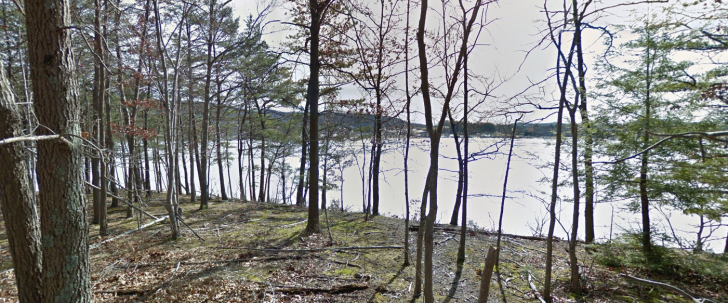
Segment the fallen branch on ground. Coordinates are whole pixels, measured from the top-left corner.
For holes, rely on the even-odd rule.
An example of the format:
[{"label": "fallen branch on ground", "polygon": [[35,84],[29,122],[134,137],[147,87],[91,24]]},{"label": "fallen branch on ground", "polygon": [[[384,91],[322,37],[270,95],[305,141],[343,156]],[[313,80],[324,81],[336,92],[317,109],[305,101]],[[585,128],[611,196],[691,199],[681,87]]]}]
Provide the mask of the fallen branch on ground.
[{"label": "fallen branch on ground", "polygon": [[620,274],[620,276],[628,280],[642,284],[664,288],[665,289],[672,290],[691,300],[693,302],[697,303],[712,302],[716,302],[709,299],[703,298],[696,298],[687,292],[677,287],[664,283],[660,282],[632,276],[625,274]]},{"label": "fallen branch on ground", "polygon": [[159,218],[136,229],[130,230],[113,237],[105,240],[101,242],[90,245],[89,249],[94,249],[105,243],[112,241],[118,238],[135,232],[143,229],[150,226],[167,219],[167,215]]},{"label": "fallen branch on ground", "polygon": [[308,221],[307,219],[299,222],[297,222],[280,226],[275,227],[277,228],[286,228],[298,225],[304,223],[306,223]]},{"label": "fallen branch on ground", "polygon": [[210,247],[217,249],[230,249],[251,250],[256,251],[279,252],[306,252],[329,251],[356,250],[364,250],[387,249],[403,249],[403,246],[367,246],[363,247],[329,247],[325,248],[305,249],[265,249],[261,248],[241,247]]},{"label": "fallen branch on ground", "polygon": [[535,285],[532,281],[532,275],[530,271],[528,271],[528,282],[531,289],[532,290],[535,297],[537,299],[542,303],[546,303],[546,301],[539,295],[539,291],[537,289]]},{"label": "fallen branch on ground", "polygon": [[132,289],[117,289],[115,290],[94,291],[94,293],[104,294],[125,295],[142,295],[146,293],[146,290]]},{"label": "fallen branch on ground", "polygon": [[362,267],[358,265],[351,263],[350,264],[348,260],[344,262],[345,261],[331,260],[333,263],[345,265],[351,267],[359,268],[361,269]]},{"label": "fallen branch on ground", "polygon": [[127,268],[131,267],[138,268],[150,267],[165,266],[172,266],[177,264],[184,265],[199,265],[219,263],[238,263],[254,261],[258,261],[265,262],[269,261],[290,260],[299,260],[304,258],[298,255],[294,256],[281,256],[262,258],[255,257],[241,258],[222,260],[198,261],[194,261],[188,262],[184,261],[151,263],[139,264],[125,265],[116,267],[123,268]]},{"label": "fallen branch on ground", "polygon": [[338,294],[355,291],[367,289],[370,287],[366,284],[347,284],[345,285],[336,286],[329,288],[320,288],[298,287],[279,287],[275,288],[276,292],[291,294],[321,293]]}]

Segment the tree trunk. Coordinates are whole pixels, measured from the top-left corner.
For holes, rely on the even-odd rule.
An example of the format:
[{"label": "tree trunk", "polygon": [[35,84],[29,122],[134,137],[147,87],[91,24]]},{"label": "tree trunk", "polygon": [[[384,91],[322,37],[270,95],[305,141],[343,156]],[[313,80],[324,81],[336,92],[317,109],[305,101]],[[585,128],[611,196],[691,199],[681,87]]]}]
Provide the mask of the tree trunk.
[{"label": "tree trunk", "polygon": [[[579,92],[580,102],[579,108],[582,121],[581,124],[584,130],[582,135],[584,139],[585,189],[585,240],[588,244],[594,242],[594,183],[593,152],[593,136],[588,113],[587,100],[587,94],[585,82],[586,67],[583,57],[582,34],[582,21],[583,15],[578,14],[577,9],[578,5],[577,0],[572,0],[572,13],[574,25],[574,36],[576,48]],[[587,2],[583,5],[587,6],[592,2]],[[581,10],[585,11],[586,7]]]},{"label": "tree trunk", "polygon": [[190,195],[189,177],[188,174],[187,165],[187,161],[184,150],[182,150],[181,153],[181,161],[184,178],[184,187],[186,195]]},{"label": "tree trunk", "polygon": [[[35,193],[31,187],[31,181],[25,159],[29,157],[21,142],[7,145],[0,145],[0,197],[0,205],[4,219],[9,248],[12,259],[19,302],[26,303],[41,302],[41,283],[42,263],[40,221],[36,205]],[[23,135],[22,117],[15,103],[15,99],[4,69],[0,63],[0,140]]]},{"label": "tree trunk", "polygon": [[[143,184],[146,191],[146,196],[151,198],[151,189],[150,168],[149,153],[148,140],[145,136],[142,139],[142,145],[144,157],[144,173]],[[144,122],[144,129],[148,129],[148,110],[144,110],[143,116]],[[161,180],[157,174],[156,181],[158,184]],[[157,191],[161,190],[161,186],[157,184]],[[155,160],[155,167],[159,162]],[[150,93],[147,90],[147,96],[149,97]],[[141,174],[137,177],[141,178],[142,176]],[[154,170],[157,171],[157,169]]]},{"label": "tree trunk", "polygon": [[[545,269],[544,287],[543,296],[546,301],[552,302],[551,293],[552,257],[553,255],[553,237],[556,220],[556,206],[558,195],[558,182],[562,137],[563,111],[566,100],[566,88],[569,72],[568,67],[564,76],[563,81],[559,82],[560,96],[557,118],[556,142],[555,146],[554,163],[552,179],[551,198],[549,208],[549,213],[550,217],[547,241],[547,249]],[[557,71],[561,70],[560,69],[561,56],[557,56]],[[564,66],[571,66],[571,55]],[[561,75],[557,74],[557,79]]]},{"label": "tree trunk", "polygon": [[452,132],[457,154],[458,166],[458,181],[455,200],[453,211],[449,225],[458,226],[459,208],[460,210],[463,194],[464,166],[464,162],[461,150],[460,140],[456,130],[456,125],[454,120],[450,111],[448,109],[448,117],[450,124],[451,131]]},{"label": "tree trunk", "polygon": [[[648,178],[649,151],[645,151],[641,156],[639,184],[640,201],[642,220],[642,240],[643,250],[645,254],[650,254],[652,250],[649,209],[649,198],[647,186]],[[649,139],[651,112],[651,102],[650,98],[651,82],[651,50],[648,46],[646,50],[647,54],[646,80],[646,94],[644,107],[645,113],[644,117],[645,123],[642,138],[642,148],[645,149],[649,146]]]},{"label": "tree trunk", "polygon": [[[410,233],[409,229],[410,219],[409,183],[409,174],[408,165],[411,136],[411,97],[409,89],[409,44],[410,12],[411,2],[408,0],[406,9],[407,11],[406,15],[405,46],[405,83],[406,111],[406,120],[407,124],[404,160],[404,178],[405,209],[405,223],[404,252],[404,258],[403,265],[407,267],[410,263],[410,254],[409,239]],[[343,206],[343,196],[342,198],[342,208]],[[343,193],[343,185],[342,187],[342,195]]]},{"label": "tree trunk", "polygon": [[211,99],[211,84],[212,80],[214,35],[213,31],[217,17],[215,11],[217,3],[216,0],[211,0],[209,4],[208,21],[208,31],[205,43],[207,47],[206,56],[206,70],[204,84],[204,91],[203,95],[204,101],[202,119],[202,131],[200,159],[201,169],[199,173],[201,191],[200,210],[208,208],[209,191],[208,168],[208,153],[209,131],[209,110]]},{"label": "tree trunk", "polygon": [[76,96],[75,67],[71,44],[71,10],[67,0],[37,1],[26,0],[25,4],[28,33],[28,49],[35,110],[39,124],[45,126],[38,129],[40,135],[67,134],[66,142],[58,140],[38,141],[38,160],[37,169],[39,189],[39,202],[41,217],[41,232],[43,240],[43,255],[42,302],[90,302],[92,298],[89,273],[90,265],[88,251],[88,228],[85,209],[85,197],[83,191],[83,163],[80,121],[81,105]]},{"label": "tree trunk", "polygon": [[260,164],[259,187],[258,202],[265,202],[265,151],[266,153],[265,144],[265,139],[263,135],[261,131],[260,146]]},{"label": "tree trunk", "polygon": [[[188,147],[190,156],[190,195],[191,203],[196,203],[195,170],[195,164],[199,162],[199,157],[195,157],[196,153],[198,150],[195,124],[194,93],[194,87],[192,68],[192,60],[191,25],[188,19],[185,23],[185,31],[187,40],[186,51],[186,61],[188,65],[186,68],[187,74],[187,87],[188,119],[188,139],[189,143]],[[197,165],[198,171],[199,169],[199,165]]]},{"label": "tree trunk", "polygon": [[309,105],[310,103],[308,97],[305,103],[303,116],[302,129],[301,157],[300,161],[299,174],[299,180],[297,188],[296,205],[299,206],[303,206],[305,203],[303,192],[304,185],[305,181],[303,180],[305,179],[308,142],[308,133],[306,127],[307,122],[308,124]]},{"label": "tree trunk", "polygon": [[569,108],[570,123],[572,139],[572,165],[573,201],[574,206],[573,207],[572,226],[569,245],[569,257],[571,273],[571,291],[578,295],[582,293],[578,261],[576,251],[577,238],[578,234],[578,230],[580,199],[579,177],[578,168],[578,132],[576,118],[576,104],[573,108]]},{"label": "tree trunk", "polygon": [[[371,212],[373,217],[379,215],[380,193],[379,179],[382,148],[383,143],[382,140],[382,113],[381,98],[382,100],[381,91],[381,83],[377,83],[377,103],[375,119],[375,134],[374,143],[375,147],[372,164],[372,208]],[[381,66],[380,71],[378,77],[381,77]],[[382,47],[379,51],[381,57]],[[378,65],[381,65],[381,58],[380,60]],[[382,82],[380,78],[378,82]]]},{"label": "tree trunk", "polygon": [[415,278],[415,282],[414,295],[415,298],[421,296],[422,290],[422,269],[423,247],[424,237],[426,226],[428,223],[426,215],[427,208],[428,194],[429,187],[427,182],[430,182],[430,172],[429,170],[427,175],[421,201],[419,223],[420,227],[418,230],[416,244]]},{"label": "tree trunk", "polygon": [[429,195],[429,210],[426,222],[424,238],[424,298],[426,303],[434,303],[433,276],[433,229],[436,219],[438,206],[437,201],[437,182],[439,166],[439,142],[446,117],[453,95],[463,60],[466,55],[470,32],[483,1],[477,0],[474,6],[470,20],[464,31],[457,61],[448,85],[444,103],[438,124],[433,126],[433,113],[430,92],[428,63],[425,42],[425,26],[428,7],[428,0],[422,0],[421,5],[420,18],[418,26],[417,39],[421,79],[421,90],[424,102],[426,127],[430,140],[430,165],[425,193],[423,197]]},{"label": "tree trunk", "polygon": [[[468,125],[468,93],[468,56],[466,52],[463,64],[463,72],[464,80],[463,84],[464,92],[463,99],[464,113],[463,118],[464,154],[462,157],[458,151],[460,165],[459,182],[462,183],[462,192],[459,198],[462,199],[462,217],[460,237],[457,262],[462,263],[465,261],[465,249],[467,229],[467,205],[468,183],[468,154],[469,150]],[[463,20],[463,26],[465,29],[465,20]],[[459,146],[456,146],[459,152]]]},{"label": "tree trunk", "polygon": [[493,269],[497,261],[497,257],[499,252],[497,248],[489,247],[486,259],[484,268],[481,274],[481,278],[479,290],[478,303],[487,303],[489,294],[490,284]]},{"label": "tree trunk", "polygon": [[221,87],[222,83],[219,79],[219,76],[216,76],[216,82],[217,86],[216,97],[217,104],[216,111],[216,119],[215,124],[217,145],[216,146],[217,161],[219,177],[220,185],[221,196],[221,200],[228,200],[228,198],[225,187],[225,180],[224,173],[223,160],[221,148],[222,144],[220,127],[221,111],[222,104],[221,91]]},{"label": "tree trunk", "polygon": [[[177,134],[179,117],[178,112],[179,104],[178,99],[169,97],[175,97],[178,86],[179,61],[181,46],[181,28],[176,40],[177,46],[176,60],[177,64],[173,69],[175,73],[173,80],[171,92],[168,86],[168,71],[166,63],[166,50],[163,46],[161,19],[158,0],[154,0],[156,35],[157,50],[160,58],[162,73],[162,95],[165,112],[165,128],[167,164],[167,183],[166,206],[168,213],[170,224],[170,235],[173,240],[181,236],[179,220],[178,216],[179,212],[179,192],[177,192],[177,176],[179,175],[178,162],[178,144]],[[184,9],[183,20],[185,18],[188,10],[185,4]]]},{"label": "tree trunk", "polygon": [[[106,132],[104,120],[107,80],[107,76],[105,66],[105,44],[106,38],[104,35],[106,27],[105,24],[106,18],[102,10],[101,0],[94,0],[95,12],[94,24],[95,32],[95,40],[94,47],[96,55],[95,60],[95,64],[94,99],[98,128],[97,139],[97,143],[100,147],[105,149],[106,137],[105,139]],[[107,164],[104,154],[98,154],[99,167],[99,195],[95,199],[94,215],[99,217],[93,221],[100,225],[100,233],[103,237],[108,233],[107,228],[108,228],[106,216],[107,180]]]},{"label": "tree trunk", "polygon": [[319,92],[319,71],[320,67],[319,56],[319,47],[321,23],[323,19],[323,13],[331,0],[327,0],[320,4],[318,0],[309,0],[309,7],[311,19],[310,26],[310,51],[309,80],[307,90],[307,96],[310,109],[310,125],[309,129],[310,147],[310,151],[309,188],[309,205],[307,226],[305,230],[307,234],[320,233],[319,212],[318,206],[319,196],[319,130],[318,126],[319,118],[318,106]]},{"label": "tree trunk", "polygon": [[[247,107],[244,107],[244,112],[240,121],[240,125],[238,131],[238,143],[237,147],[238,149],[238,160],[237,158],[238,166],[239,181],[240,193],[240,199],[246,202],[247,198],[245,188],[243,171],[243,147],[244,142],[242,136],[246,119],[248,114]],[[240,118],[240,111],[238,111],[238,115]],[[242,102],[246,102],[244,98]]]},{"label": "tree trunk", "polygon": [[249,163],[248,170],[250,186],[251,193],[251,197],[253,201],[257,201],[256,194],[256,188],[255,173],[254,164],[253,141],[253,135],[252,122],[249,126],[248,154]]}]

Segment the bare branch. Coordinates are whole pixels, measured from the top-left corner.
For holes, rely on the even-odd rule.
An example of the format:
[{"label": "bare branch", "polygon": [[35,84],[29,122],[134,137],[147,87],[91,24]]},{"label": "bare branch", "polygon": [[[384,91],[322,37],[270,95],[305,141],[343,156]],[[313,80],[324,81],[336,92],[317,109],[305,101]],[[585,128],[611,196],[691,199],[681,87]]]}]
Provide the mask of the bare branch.
[{"label": "bare branch", "polygon": [[42,136],[25,136],[13,137],[1,140],[0,141],[0,146],[7,144],[22,142],[33,142],[45,140],[60,140],[65,143],[70,144],[71,143],[60,135],[44,135]]}]

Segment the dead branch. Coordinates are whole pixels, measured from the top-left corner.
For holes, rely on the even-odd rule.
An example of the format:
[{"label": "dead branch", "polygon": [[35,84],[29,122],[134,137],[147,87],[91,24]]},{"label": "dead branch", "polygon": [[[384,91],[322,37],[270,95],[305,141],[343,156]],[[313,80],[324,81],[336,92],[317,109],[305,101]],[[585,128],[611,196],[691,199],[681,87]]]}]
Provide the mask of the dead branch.
[{"label": "dead branch", "polygon": [[89,249],[94,249],[105,243],[112,241],[118,238],[135,232],[143,229],[150,226],[162,221],[168,217],[166,216],[159,218],[136,229],[130,230],[113,237],[105,240],[101,242],[90,245]]},{"label": "dead branch", "polygon": [[336,286],[329,288],[320,288],[298,287],[279,287],[275,288],[276,292],[291,294],[321,293],[338,294],[350,292],[367,289],[370,287],[366,284],[347,284],[345,285]]},{"label": "dead branch", "polygon": [[244,250],[263,251],[279,253],[280,252],[306,252],[329,251],[357,250],[365,250],[388,249],[403,249],[403,246],[366,246],[364,247],[329,247],[325,248],[305,249],[265,249],[261,248],[241,247],[210,247],[217,249],[235,249]]},{"label": "dead branch", "polygon": [[94,293],[103,294],[125,295],[129,295],[132,296],[141,295],[145,294],[147,292],[146,290],[134,289],[113,289],[115,290],[94,291]]},{"label": "dead branch", "polygon": [[677,138],[705,138],[710,140],[714,140],[722,142],[728,142],[724,139],[720,139],[718,138],[728,136],[728,131],[716,131],[712,132],[689,132],[673,134],[651,134],[658,137],[665,137],[648,147],[636,153],[626,157],[612,161],[604,161],[594,162],[594,164],[616,164],[631,159],[635,158],[657,147],[670,140]]},{"label": "dead branch", "polygon": [[358,265],[351,263],[350,264],[348,260],[344,262],[344,261],[333,260],[332,258],[331,262],[338,264],[340,264],[351,267],[359,268],[361,269],[362,267]]},{"label": "dead branch", "polygon": [[637,283],[642,284],[659,287],[670,290],[674,291],[689,299],[694,303],[715,302],[709,299],[701,298],[696,298],[687,292],[677,287],[664,283],[660,282],[632,276],[625,274],[620,274],[620,276],[626,279]]},{"label": "dead branch", "polygon": [[[509,234],[502,233],[501,235],[504,237],[523,239],[527,240],[542,241],[547,241],[547,238],[543,237],[532,236],[528,236]],[[433,229],[437,231],[441,231],[451,233],[460,233],[460,229],[455,228],[438,226],[434,226]],[[480,231],[469,229],[468,228],[468,232],[483,235],[492,236],[496,236],[499,234],[496,232]],[[419,227],[418,225],[410,225],[410,231],[417,231]],[[556,238],[552,239],[556,242],[562,241],[561,239]]]},{"label": "dead branch", "polygon": [[301,222],[296,222],[291,224],[281,225],[283,226],[278,226],[275,228],[286,228],[294,226],[305,223],[309,220],[305,219],[307,220],[299,221]]},{"label": "dead branch", "polygon": [[27,142],[31,141],[33,142],[37,141],[50,140],[60,140],[67,144],[71,144],[69,141],[59,135],[39,135],[37,136],[23,136],[13,137],[1,140],[0,141],[0,145],[22,142]]},{"label": "dead branch", "polygon": [[[145,211],[137,206],[133,205],[133,204],[128,202],[122,198],[115,195],[107,191],[107,195],[111,197],[121,201],[131,207],[150,217],[155,220],[158,220],[159,218]],[[87,185],[93,188],[101,190],[100,189],[100,188],[86,181],[85,180],[86,185]]]},{"label": "dead branch", "polygon": [[447,238],[441,241],[435,243],[438,245],[440,245],[450,240],[457,240],[453,237],[447,237]]},{"label": "dead branch", "polygon": [[270,261],[291,260],[300,260],[304,258],[299,255],[295,255],[291,256],[279,256],[263,258],[253,257],[241,258],[222,260],[198,261],[194,261],[188,262],[184,261],[170,262],[161,262],[138,264],[119,266],[115,267],[121,268],[125,268],[132,267],[136,268],[155,267],[159,267],[170,266],[178,264],[183,265],[201,265],[221,263],[238,263],[255,261],[266,262]]},{"label": "dead branch", "polygon": [[528,273],[528,282],[531,289],[533,293],[535,298],[537,299],[542,303],[546,303],[546,302],[540,295],[539,297],[539,292],[536,287],[534,283],[532,281],[532,275],[530,271]]}]

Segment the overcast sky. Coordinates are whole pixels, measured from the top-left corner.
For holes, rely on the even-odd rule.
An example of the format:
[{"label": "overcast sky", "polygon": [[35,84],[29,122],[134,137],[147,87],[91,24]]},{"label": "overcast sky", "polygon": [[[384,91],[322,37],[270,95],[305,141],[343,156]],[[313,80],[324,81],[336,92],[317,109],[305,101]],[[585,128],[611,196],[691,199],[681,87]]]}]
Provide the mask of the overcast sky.
[{"label": "overcast sky", "polygon": [[[543,8],[543,0],[502,0],[489,6],[487,13],[488,20],[493,21],[480,36],[477,47],[470,58],[469,69],[474,73],[496,79],[510,79],[497,90],[491,104],[485,106],[494,106],[527,89],[532,83],[541,81],[548,76],[555,63],[555,51],[550,45],[536,46],[543,35],[542,31],[545,26]],[[645,13],[649,10],[659,11],[663,4],[644,4],[618,9],[611,9],[608,14],[601,14],[598,19],[592,18],[588,20],[592,25],[603,26],[615,31],[614,24],[627,23],[636,15]],[[273,46],[278,46],[289,33],[279,21],[287,21],[286,11],[289,0],[279,0],[273,6],[274,8],[267,18],[266,34],[265,39]],[[584,34],[584,43],[587,54],[587,65],[592,66],[596,55],[601,54],[604,49],[599,31],[587,30]],[[250,14],[256,15],[268,2],[264,0],[233,0],[232,5],[239,16],[244,17]],[[540,99],[555,99],[555,82],[550,80],[542,90],[534,88],[530,90],[531,96],[540,96]],[[351,86],[342,90],[342,98],[351,98],[362,95],[357,88]],[[431,12],[428,16],[428,29],[432,30],[438,26],[437,15]],[[541,111],[531,108],[535,112],[527,117],[531,119],[547,116],[551,111]],[[605,1],[605,3],[594,3],[591,9],[614,5],[617,1]],[[413,27],[419,16],[418,10],[412,10]],[[562,1],[550,1],[551,9],[557,9]],[[421,108],[421,100],[417,99],[415,109]],[[415,57],[416,47],[412,46],[411,57]],[[431,5],[439,5],[440,1],[431,1]],[[420,115],[417,119],[421,122],[423,117]],[[399,88],[404,84],[398,83]],[[434,75],[431,79],[438,77]]]}]

